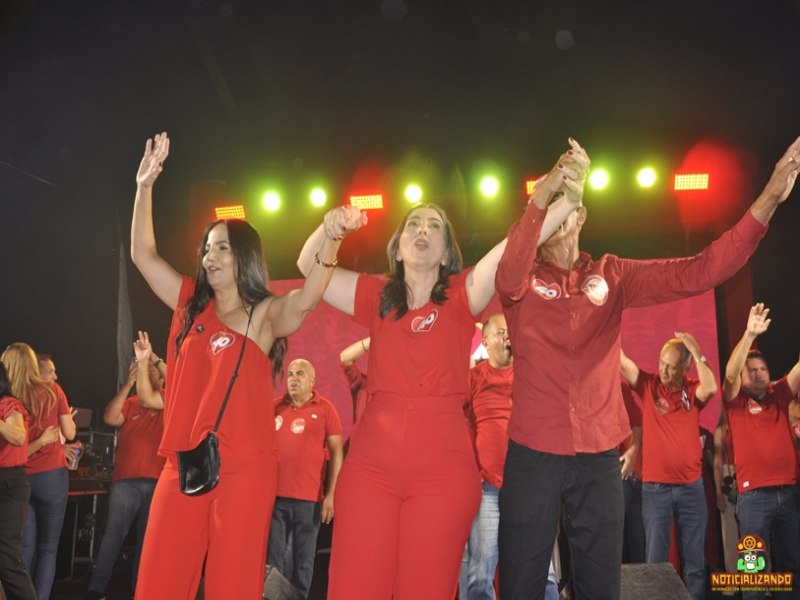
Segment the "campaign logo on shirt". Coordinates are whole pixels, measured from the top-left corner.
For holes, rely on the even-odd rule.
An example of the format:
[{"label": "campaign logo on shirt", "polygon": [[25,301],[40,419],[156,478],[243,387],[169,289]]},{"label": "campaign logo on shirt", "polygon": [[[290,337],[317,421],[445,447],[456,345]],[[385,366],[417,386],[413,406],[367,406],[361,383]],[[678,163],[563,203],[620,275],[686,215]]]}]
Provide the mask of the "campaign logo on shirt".
[{"label": "campaign logo on shirt", "polygon": [[605,304],[608,298],[609,292],[609,287],[605,279],[599,275],[591,275],[582,283],[581,290],[592,303],[598,306],[601,306]]},{"label": "campaign logo on shirt", "polygon": [[212,351],[215,355],[217,354],[234,343],[235,337],[231,334],[225,331],[219,331],[210,338],[210,343]]},{"label": "campaign logo on shirt", "polygon": [[531,283],[531,289],[541,297],[547,300],[554,300],[560,298],[562,294],[560,286],[556,283],[548,284],[540,279],[533,277]]},{"label": "campaign logo on shirt", "polygon": [[763,410],[762,406],[758,402],[751,398],[747,399],[747,409],[751,415],[756,415],[762,412]]},{"label": "campaign logo on shirt", "polygon": [[655,399],[655,404],[657,409],[660,414],[666,414],[670,412],[670,403],[665,399],[660,397]]},{"label": "campaign logo on shirt", "polygon": [[413,319],[411,323],[411,327],[412,331],[417,333],[430,331],[438,316],[438,310],[433,308],[427,316],[418,316]]},{"label": "campaign logo on shirt", "polygon": [[292,421],[290,428],[291,428],[292,433],[299,434],[303,433],[306,423],[304,418],[298,417]]}]

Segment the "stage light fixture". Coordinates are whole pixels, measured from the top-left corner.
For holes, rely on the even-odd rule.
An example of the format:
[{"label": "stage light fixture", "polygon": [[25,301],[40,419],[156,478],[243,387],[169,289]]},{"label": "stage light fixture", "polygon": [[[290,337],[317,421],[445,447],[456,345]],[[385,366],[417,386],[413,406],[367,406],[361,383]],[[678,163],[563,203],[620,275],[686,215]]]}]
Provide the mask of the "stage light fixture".
[{"label": "stage light fixture", "polygon": [[649,188],[653,187],[657,179],[657,175],[655,170],[651,167],[645,167],[640,169],[636,177],[638,185],[643,188]]},{"label": "stage light fixture", "polygon": [[500,182],[495,176],[485,176],[480,181],[479,188],[483,196],[490,199],[496,197],[500,188]]},{"label": "stage light fixture", "polygon": [[689,174],[675,174],[674,179],[674,190],[677,191],[700,190],[707,190],[709,187],[709,173],[691,173]]},{"label": "stage light fixture", "polygon": [[410,203],[414,204],[419,202],[422,200],[423,194],[422,188],[418,185],[414,183],[410,183],[405,189],[404,193],[405,197]]},{"label": "stage light fixture", "polygon": [[327,195],[323,188],[318,187],[311,190],[310,195],[310,200],[313,206],[317,207],[321,207],[325,205],[327,200]]},{"label": "stage light fixture", "polygon": [[281,200],[279,194],[273,191],[267,191],[262,198],[262,203],[264,207],[267,211],[272,212],[276,211],[280,208]]},{"label": "stage light fixture", "polygon": [[366,210],[383,209],[383,203],[382,194],[369,194],[365,195],[350,195],[350,204],[362,210]]},{"label": "stage light fixture", "polygon": [[596,168],[590,174],[588,180],[590,187],[595,190],[603,190],[607,188],[610,182],[610,176],[607,170],[600,168]]},{"label": "stage light fixture", "polygon": [[244,205],[232,205],[228,206],[214,207],[215,215],[217,220],[235,219],[244,220],[246,219]]},{"label": "stage light fixture", "polygon": [[534,179],[529,179],[525,181],[525,190],[526,196],[530,197],[535,191],[537,185],[541,183],[545,179],[545,174],[539,177]]}]

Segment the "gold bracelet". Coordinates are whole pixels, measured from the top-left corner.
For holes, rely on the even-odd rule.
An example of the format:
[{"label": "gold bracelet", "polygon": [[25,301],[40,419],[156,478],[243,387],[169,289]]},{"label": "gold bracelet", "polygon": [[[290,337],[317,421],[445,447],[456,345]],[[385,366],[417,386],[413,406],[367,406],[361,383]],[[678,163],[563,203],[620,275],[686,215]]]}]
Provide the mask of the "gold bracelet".
[{"label": "gold bracelet", "polygon": [[338,259],[334,258],[332,262],[330,263],[325,262],[320,259],[318,252],[315,255],[315,263],[325,268],[334,268],[338,263]]}]

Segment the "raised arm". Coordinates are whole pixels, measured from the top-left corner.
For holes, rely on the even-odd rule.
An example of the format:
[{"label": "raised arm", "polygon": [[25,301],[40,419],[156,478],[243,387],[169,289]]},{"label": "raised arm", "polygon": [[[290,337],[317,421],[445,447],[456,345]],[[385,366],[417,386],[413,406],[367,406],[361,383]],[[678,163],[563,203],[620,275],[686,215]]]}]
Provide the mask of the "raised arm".
[{"label": "raised arm", "polygon": [[[357,228],[366,224],[367,216],[355,207],[349,206],[344,206],[334,210],[341,211],[338,215],[332,212],[326,215],[325,222],[316,229],[306,241],[298,258],[297,265],[304,277],[308,277],[314,268],[319,266],[316,259],[326,243],[347,233],[347,223]],[[358,274],[337,266],[329,269],[330,280],[322,297],[330,305],[347,314],[352,315],[354,311],[355,295]]]},{"label": "raised arm", "polygon": [[758,303],[751,307],[745,332],[735,347],[726,365],[723,387],[723,395],[724,401],[729,402],[736,398],[741,388],[741,373],[745,366],[748,353],[756,338],[767,330],[771,322],[768,317],[769,309],[764,307],[764,303]]},{"label": "raised arm", "polygon": [[620,366],[622,378],[629,384],[631,388],[635,388],[639,375],[639,369],[635,362],[628,358],[622,349],[620,349]]},{"label": "raised arm", "polygon": [[122,410],[126,400],[130,394],[132,388],[136,382],[138,369],[138,362],[133,362],[130,367],[127,379],[112,399],[107,404],[104,410],[103,419],[106,424],[112,427],[118,427],[122,426],[125,420]]},{"label": "raised arm", "polygon": [[[510,229],[507,237],[485,257],[486,265],[477,264],[473,273],[477,273],[479,280],[478,289],[487,293],[483,287],[485,277],[494,276],[492,292],[486,301],[488,305],[495,288],[504,303],[519,301],[528,291],[528,279],[535,261],[538,247],[548,239],[577,207],[581,205],[584,182],[590,166],[588,155],[578,143],[570,138],[572,149],[561,155],[559,161],[542,181],[538,183],[524,214]],[[476,294],[476,306],[484,298]],[[500,248],[499,254],[493,254]]]},{"label": "raised arm", "polygon": [[681,339],[694,360],[696,365],[700,384],[696,391],[696,397],[701,405],[706,403],[718,390],[718,385],[715,377],[713,373],[701,351],[698,343],[693,335],[687,332],[675,332],[677,338]]},{"label": "raised arm", "polygon": [[131,227],[131,258],[151,288],[162,301],[174,310],[177,304],[181,283],[181,276],[158,254],[155,239],[152,212],[152,190],[154,182],[163,169],[162,165],[169,153],[169,139],[165,131],[155,136],[154,140],[147,139],[145,151],[136,178],[137,187]]},{"label": "raised arm", "polygon": [[785,201],[793,189],[800,167],[800,137],[798,137],[776,164],[770,179],[762,192],[750,208],[753,217],[763,225],[767,225],[778,205]]},{"label": "raised arm", "polygon": [[164,406],[161,390],[154,389],[150,378],[149,367],[152,356],[152,347],[150,343],[148,333],[144,331],[138,331],[138,338],[134,343],[134,352],[136,357],[137,363],[141,368],[137,369],[136,380],[137,396],[139,405],[144,408],[155,410],[162,410]]},{"label": "raised arm", "polygon": [[354,363],[369,350],[370,342],[370,337],[366,337],[352,344],[344,349],[340,354],[340,363],[345,366],[348,366]]}]

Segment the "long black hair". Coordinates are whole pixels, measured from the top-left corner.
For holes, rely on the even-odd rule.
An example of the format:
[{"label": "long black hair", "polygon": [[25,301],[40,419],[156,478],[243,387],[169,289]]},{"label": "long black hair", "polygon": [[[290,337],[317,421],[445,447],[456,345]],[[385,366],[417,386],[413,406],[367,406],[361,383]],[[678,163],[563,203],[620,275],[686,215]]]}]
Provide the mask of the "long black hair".
[{"label": "long black hair", "polygon": [[389,279],[381,292],[381,297],[379,313],[382,319],[391,312],[395,311],[394,319],[400,319],[408,310],[408,287],[405,281],[403,262],[397,259],[400,239],[409,218],[414,211],[421,208],[430,208],[437,212],[444,224],[445,242],[444,265],[439,266],[438,278],[431,293],[431,301],[439,305],[443,304],[447,298],[447,290],[449,286],[449,276],[461,272],[463,265],[463,260],[452,225],[443,209],[432,203],[422,203],[416,205],[406,213],[387,245],[387,252],[390,270]]},{"label": "long black hair", "polygon": [[[198,251],[198,269],[195,278],[196,283],[194,293],[185,305],[186,311],[183,327],[176,339],[176,355],[193,324],[195,319],[206,307],[214,292],[207,280],[206,273],[202,263],[206,252],[206,246],[211,229],[223,223],[227,228],[230,247],[234,257],[237,290],[244,304],[252,310],[254,306],[266,298],[275,295],[267,288],[269,280],[260,238],[255,229],[246,221],[235,219],[215,220],[206,228]],[[289,344],[285,337],[276,338],[269,353],[269,357],[272,363],[272,374],[274,380],[282,374],[282,366]]]}]

